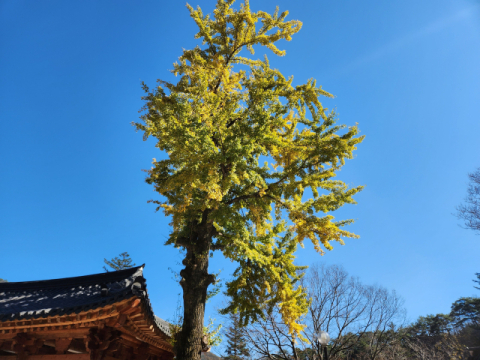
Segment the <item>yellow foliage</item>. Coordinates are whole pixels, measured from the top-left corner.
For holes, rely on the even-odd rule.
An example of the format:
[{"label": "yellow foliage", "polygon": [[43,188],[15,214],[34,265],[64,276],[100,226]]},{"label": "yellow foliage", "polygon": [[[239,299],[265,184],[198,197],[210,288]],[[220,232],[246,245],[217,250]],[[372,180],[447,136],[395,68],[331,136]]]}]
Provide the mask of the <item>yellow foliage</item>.
[{"label": "yellow foliage", "polygon": [[[308,309],[304,290],[296,285],[301,267],[294,265],[296,247],[309,239],[319,253],[332,249],[331,241],[343,243],[342,239],[357,236],[341,228],[352,220],[336,221],[330,213],[347,203],[354,204],[352,196],[361,190],[361,186],[350,189],[342,182],[334,178],[347,159],[353,159],[353,152],[362,139],[356,126],[348,127],[336,124],[336,114],[323,108],[319,97],[333,97],[311,79],[305,84],[293,85],[293,78],[285,78],[280,71],[271,68],[267,59],[261,60],[239,56],[244,48],[254,53],[254,47],[265,46],[278,56],[286,55],[274,44],[281,39],[289,41],[303,24],[296,20],[285,21],[288,12],[269,14],[262,11],[252,12],[247,1],[237,9],[232,8],[234,1],[219,0],[212,16],[205,16],[200,8],[187,7],[199,30],[195,37],[202,40],[202,46],[183,52],[172,71],[178,78],[177,84],[159,81],[159,86],[151,90],[145,84],[143,123],[135,123],[137,129],[142,130],[145,138],[152,136],[158,140],[156,147],[168,156],[162,160],[155,160],[146,180],[164,200],[155,201],[167,216],[172,216],[173,229],[168,242],[177,246],[184,246],[179,240],[191,225],[204,218],[215,230],[210,240],[211,246],[222,251],[224,256],[239,264],[234,280],[229,283],[227,291],[232,300],[224,311],[240,311],[244,323],[261,316],[262,308],[278,305],[284,321],[288,324],[292,333],[299,334],[302,328],[296,321]],[[266,157],[271,166],[261,163]]]}]

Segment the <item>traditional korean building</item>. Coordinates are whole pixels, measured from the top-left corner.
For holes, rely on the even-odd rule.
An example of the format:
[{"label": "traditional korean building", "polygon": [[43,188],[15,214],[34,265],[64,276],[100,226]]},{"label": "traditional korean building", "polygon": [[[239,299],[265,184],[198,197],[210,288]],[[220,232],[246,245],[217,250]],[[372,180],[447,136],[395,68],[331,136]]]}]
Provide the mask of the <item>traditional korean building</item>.
[{"label": "traditional korean building", "polygon": [[172,360],[173,356],[168,323],[154,315],[148,296],[143,271],[144,266],[124,270],[85,276],[51,280],[9,283],[0,283],[0,360]]}]

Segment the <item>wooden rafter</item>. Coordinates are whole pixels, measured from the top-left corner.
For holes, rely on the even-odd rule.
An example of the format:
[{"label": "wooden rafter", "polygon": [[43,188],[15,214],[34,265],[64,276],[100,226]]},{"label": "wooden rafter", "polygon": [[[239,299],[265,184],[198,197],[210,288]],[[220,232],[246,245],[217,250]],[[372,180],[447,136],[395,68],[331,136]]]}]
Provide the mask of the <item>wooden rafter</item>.
[{"label": "wooden rafter", "polygon": [[146,310],[140,299],[133,297],[114,304],[98,309],[82,312],[78,314],[57,316],[35,319],[0,322],[0,348],[17,354],[13,356],[0,356],[0,360],[138,360],[169,360],[173,358],[173,350],[167,335],[158,330],[146,314]]}]

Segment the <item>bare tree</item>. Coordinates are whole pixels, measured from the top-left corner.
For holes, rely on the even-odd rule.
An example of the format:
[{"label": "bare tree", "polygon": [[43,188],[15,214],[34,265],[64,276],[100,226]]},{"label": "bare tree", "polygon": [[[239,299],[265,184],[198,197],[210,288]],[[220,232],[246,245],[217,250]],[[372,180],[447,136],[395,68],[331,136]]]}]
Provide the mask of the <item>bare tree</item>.
[{"label": "bare tree", "polygon": [[395,324],[399,322],[403,325],[405,318],[405,312],[403,308],[403,300],[397,295],[395,291],[389,291],[386,289],[378,286],[370,287],[366,287],[367,300],[370,305],[368,309],[368,317],[374,319],[370,322],[373,323],[367,331],[369,341],[367,351],[369,358],[373,360],[396,340],[396,332],[399,326]]},{"label": "bare tree", "polygon": [[260,358],[272,360],[300,360],[298,352],[298,347],[306,344],[293,337],[290,333],[287,325],[281,321],[281,317],[278,312],[278,308],[274,308],[272,312],[264,312],[265,319],[260,319],[254,323],[251,323],[242,329],[243,335],[247,341],[251,354],[255,354]]},{"label": "bare tree", "polygon": [[318,265],[311,268],[304,282],[307,288],[308,293],[312,300],[307,321],[308,326],[306,334],[316,352],[318,357],[321,358],[321,350],[315,340],[319,330],[327,331],[331,336],[330,353],[332,359],[351,353],[363,343],[363,351],[369,360],[376,359],[392,340],[398,324],[403,324],[405,320],[405,313],[402,299],[393,291],[389,291],[379,286],[367,286],[362,284],[359,279],[351,276],[340,266],[332,266]]},{"label": "bare tree", "polygon": [[471,229],[477,232],[477,234],[480,234],[480,168],[477,168],[475,172],[468,174],[470,182],[467,191],[467,195],[465,199],[463,204],[457,207],[457,217],[463,220],[464,224],[467,229]]},{"label": "bare tree", "polygon": [[282,322],[277,309],[269,313],[265,310],[264,319],[248,325],[242,330],[252,353],[261,358],[272,360],[305,360],[322,359],[323,355],[317,340],[317,334],[319,330],[327,331],[332,339],[329,345],[330,360],[354,358],[359,359],[380,359],[379,355],[398,341],[395,334],[398,324],[403,324],[405,316],[400,297],[394,292],[389,291],[379,286],[367,286],[362,284],[359,279],[348,275],[346,271],[340,266],[316,265],[309,269],[307,276],[303,279],[302,284],[306,288],[311,301],[309,312],[303,321],[306,326],[302,334],[305,340],[291,336],[286,325]]},{"label": "bare tree", "polygon": [[383,351],[381,355],[381,359],[384,360],[404,360],[411,359],[411,357],[409,357],[408,349],[406,349],[399,336],[397,336],[394,341],[391,342]]},{"label": "bare tree", "polygon": [[413,356],[411,357],[421,360],[447,360],[446,354],[440,352],[438,348],[418,338],[408,339],[405,343],[407,349],[408,348]]},{"label": "bare tree", "polygon": [[461,360],[465,360],[469,358],[468,349],[459,343],[457,338],[451,334],[443,334],[443,335],[431,337],[418,337],[406,339],[404,343],[405,349],[409,351],[409,358],[421,360],[448,360],[452,359]]}]

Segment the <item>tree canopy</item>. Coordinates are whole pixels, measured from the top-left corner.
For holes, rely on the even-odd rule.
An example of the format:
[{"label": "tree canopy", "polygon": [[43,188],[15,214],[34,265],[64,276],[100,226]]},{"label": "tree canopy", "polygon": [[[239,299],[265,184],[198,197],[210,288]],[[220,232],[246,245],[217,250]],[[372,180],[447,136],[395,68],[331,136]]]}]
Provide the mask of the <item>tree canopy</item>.
[{"label": "tree canopy", "polygon": [[419,336],[436,336],[451,331],[452,327],[452,317],[447,314],[437,314],[435,315],[420,316],[418,320],[413,324],[411,325],[409,330],[412,335]]},{"label": "tree canopy", "polygon": [[356,126],[337,125],[336,113],[321,106],[320,97],[333,97],[312,79],[297,85],[278,70],[271,68],[267,57],[260,61],[240,54],[247,49],[252,56],[256,47],[264,46],[280,57],[286,54],[276,46],[282,40],[290,41],[303,25],[299,20],[285,20],[289,12],[251,12],[248,0],[237,9],[233,8],[234,0],[218,0],[213,15],[205,15],[200,8],[187,7],[199,30],[195,37],[203,42],[192,50],[184,50],[171,72],[180,79],[175,83],[160,80],[153,90],[144,84],[145,104],[141,123],[135,123],[136,128],[144,132],[144,138],[153,137],[157,139],[156,147],[167,155],[163,160],[154,160],[146,179],[163,198],[152,201],[171,218],[173,228],[167,243],[186,250],[185,269],[181,271],[184,300],[188,302],[195,296],[204,301],[203,288],[214,282],[214,276],[206,274],[210,252],[217,250],[239,265],[226,289],[231,300],[223,313],[240,311],[240,322],[244,324],[262,315],[262,308],[279,304],[281,315],[294,334],[303,328],[296,321],[307,309],[307,299],[302,288],[294,284],[299,278],[299,266],[294,265],[296,247],[308,239],[319,253],[332,249],[331,242],[358,236],[342,228],[353,220],[336,221],[330,213],[347,203],[354,204],[352,196],[361,190],[361,186],[350,188],[335,176],[362,140]]},{"label": "tree canopy", "polygon": [[467,325],[479,330],[480,330],[480,298],[474,297],[463,297],[453,302],[451,310],[451,316],[453,317],[456,326],[462,326]]}]

